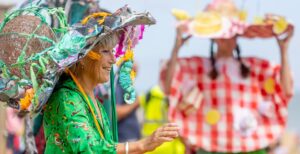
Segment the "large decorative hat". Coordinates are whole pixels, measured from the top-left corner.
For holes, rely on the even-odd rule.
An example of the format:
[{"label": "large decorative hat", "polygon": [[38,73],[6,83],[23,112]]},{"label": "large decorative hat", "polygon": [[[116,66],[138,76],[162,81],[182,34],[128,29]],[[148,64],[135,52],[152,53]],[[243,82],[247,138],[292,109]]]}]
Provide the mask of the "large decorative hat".
[{"label": "large decorative hat", "polygon": [[[101,12],[90,15],[83,22],[70,27],[68,26],[66,17],[62,8],[50,8],[37,5],[29,5],[27,7],[17,10],[8,15],[0,25],[0,101],[5,102],[12,107],[18,109],[22,112],[38,113],[47,101],[51,93],[61,74],[69,67],[85,56],[94,46],[104,38],[119,30],[122,35],[116,56],[121,57],[133,48],[142,37],[144,29],[144,25],[151,25],[155,23],[154,18],[148,13],[136,13],[126,6],[111,14]],[[53,22],[60,23],[53,27]]]},{"label": "large decorative hat", "polygon": [[[93,13],[98,12],[101,10],[99,6],[99,1],[97,0],[27,0],[22,3],[21,7],[24,7],[32,5],[37,5],[37,4],[41,6],[50,8],[61,7],[65,10],[65,12],[67,19],[68,23],[71,25],[75,23],[77,23],[81,20],[86,16]],[[53,23],[56,24],[58,23]]]},{"label": "large decorative hat", "polygon": [[173,15],[179,20],[179,26],[183,27],[186,33],[199,37],[204,38],[225,38],[223,39],[231,38],[237,35],[250,38],[257,37],[262,37],[264,38],[271,37],[275,34],[279,35],[285,32],[288,26],[293,26],[287,22],[285,18],[281,16],[271,15],[267,15],[263,18],[256,18],[255,23],[247,23],[246,19],[247,17],[247,12],[243,10],[240,10],[237,8],[232,0],[214,0],[209,4],[208,4],[203,12],[199,12],[195,17],[190,17],[186,11],[175,9],[172,10]]}]

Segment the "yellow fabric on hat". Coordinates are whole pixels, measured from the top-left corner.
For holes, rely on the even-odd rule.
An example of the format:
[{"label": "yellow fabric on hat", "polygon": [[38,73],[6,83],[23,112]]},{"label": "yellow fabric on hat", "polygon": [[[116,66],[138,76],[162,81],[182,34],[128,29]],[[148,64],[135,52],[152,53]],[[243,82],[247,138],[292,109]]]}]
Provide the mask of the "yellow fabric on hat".
[{"label": "yellow fabric on hat", "polygon": [[91,59],[94,60],[100,60],[101,59],[101,55],[93,51],[89,51],[91,52],[88,52],[87,56]]},{"label": "yellow fabric on hat", "polygon": [[222,20],[221,16],[217,13],[209,12],[200,12],[202,13],[198,13],[193,22],[192,27],[193,31],[198,34],[201,35],[208,35],[213,34],[219,32],[222,28]]},{"label": "yellow fabric on hat", "polygon": [[99,13],[94,13],[84,18],[81,22],[84,26],[87,22],[88,22],[90,18],[102,17],[103,18],[97,21],[99,22],[97,23],[102,24],[107,16],[112,15],[110,13],[104,12],[97,12]]}]

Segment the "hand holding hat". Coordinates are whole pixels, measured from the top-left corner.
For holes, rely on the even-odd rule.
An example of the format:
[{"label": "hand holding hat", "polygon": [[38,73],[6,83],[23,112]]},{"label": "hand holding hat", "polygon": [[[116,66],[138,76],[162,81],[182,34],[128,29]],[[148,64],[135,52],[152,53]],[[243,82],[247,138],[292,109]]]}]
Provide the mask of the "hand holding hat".
[{"label": "hand holding hat", "polygon": [[244,11],[237,8],[232,0],[214,0],[209,4],[208,4],[204,11],[199,13],[194,17],[190,17],[187,12],[183,11],[184,10],[173,9],[172,12],[175,17],[178,21],[177,27],[184,27],[185,30],[182,32],[202,38],[215,39],[227,39],[231,38],[235,36],[239,36],[249,38],[253,38],[257,37],[262,38],[268,38],[285,33],[292,24],[287,21],[284,17],[277,15],[272,14],[268,14],[263,18],[256,18],[255,23],[247,23],[246,20],[247,13]]},{"label": "hand holding hat", "polygon": [[280,35],[275,35],[277,41],[281,52],[286,52],[290,41],[294,33],[294,27],[293,25],[289,25],[286,30],[285,33],[284,33]]},{"label": "hand holding hat", "polygon": [[275,36],[277,36],[283,34],[287,31],[289,27],[292,27],[292,24],[287,21],[284,17],[278,15],[270,14],[266,14],[264,18],[256,17],[254,23],[248,26],[245,32],[242,36],[244,37],[251,38],[257,37],[264,38],[269,38]]},{"label": "hand holding hat", "polygon": [[183,33],[184,33],[186,27],[182,26],[178,26],[176,29],[176,36],[174,48],[177,49],[178,49],[184,45],[187,41],[188,40],[193,36],[191,35],[190,35],[183,37]]}]

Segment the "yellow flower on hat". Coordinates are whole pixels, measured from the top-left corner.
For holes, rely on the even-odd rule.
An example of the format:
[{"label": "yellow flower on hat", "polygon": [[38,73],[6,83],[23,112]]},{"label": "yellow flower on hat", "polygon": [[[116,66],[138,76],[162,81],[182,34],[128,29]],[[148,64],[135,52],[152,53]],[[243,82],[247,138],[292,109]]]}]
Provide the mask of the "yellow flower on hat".
[{"label": "yellow flower on hat", "polygon": [[187,12],[183,10],[177,9],[176,10],[175,8],[171,10],[172,13],[175,18],[180,21],[190,19],[191,17],[190,16]]},{"label": "yellow flower on hat", "polygon": [[131,80],[133,81],[135,79],[136,73],[133,69],[130,73]]},{"label": "yellow flower on hat", "polygon": [[246,21],[247,20],[248,12],[244,10],[240,10],[242,11],[239,11],[238,16],[241,21]]},{"label": "yellow flower on hat", "polygon": [[254,24],[259,25],[260,25],[264,24],[264,20],[263,17],[257,16],[255,17],[254,18]]},{"label": "yellow flower on hat", "polygon": [[133,60],[134,58],[134,54],[132,50],[127,50],[124,56],[119,59],[117,63],[117,66],[119,66],[124,62],[128,60]]},{"label": "yellow flower on hat", "polygon": [[283,17],[279,17],[279,19],[274,23],[273,28],[273,32],[276,34],[280,34],[284,32],[287,28],[288,27],[288,23],[286,19]]},{"label": "yellow flower on hat", "polygon": [[27,110],[28,108],[31,104],[31,100],[33,99],[34,95],[34,91],[31,87],[31,89],[26,90],[25,96],[21,99],[20,100],[20,109],[23,110]]}]

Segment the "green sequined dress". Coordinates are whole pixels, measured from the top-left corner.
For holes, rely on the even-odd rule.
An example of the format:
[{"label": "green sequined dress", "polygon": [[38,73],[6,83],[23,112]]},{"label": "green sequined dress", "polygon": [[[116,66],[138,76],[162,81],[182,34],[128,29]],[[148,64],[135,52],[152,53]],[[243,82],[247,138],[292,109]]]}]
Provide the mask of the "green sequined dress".
[{"label": "green sequined dress", "polygon": [[[44,119],[43,123],[45,132],[46,144],[45,154],[74,153],[98,153],[105,154],[107,153],[112,154],[116,154],[116,147],[114,142],[112,138],[112,133],[110,129],[110,125],[108,117],[101,103],[97,102],[100,109],[103,119],[101,123],[98,116],[97,119],[104,135],[104,139],[102,139],[98,131],[94,122],[93,117],[87,103],[74,82],[70,77],[61,83],[56,89],[51,96],[44,110]],[[91,103],[91,105],[95,113],[95,106]]]}]

